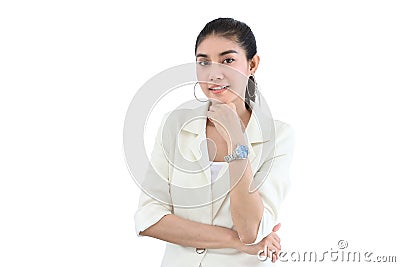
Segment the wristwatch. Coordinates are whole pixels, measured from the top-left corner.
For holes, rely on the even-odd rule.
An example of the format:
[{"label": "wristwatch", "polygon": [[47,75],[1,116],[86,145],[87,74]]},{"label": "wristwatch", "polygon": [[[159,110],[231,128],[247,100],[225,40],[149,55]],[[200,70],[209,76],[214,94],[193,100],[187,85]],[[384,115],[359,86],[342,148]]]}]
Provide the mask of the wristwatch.
[{"label": "wristwatch", "polygon": [[225,156],[224,155],[224,160],[229,163],[230,162],[234,160],[240,159],[244,159],[248,158],[248,146],[244,145],[237,145],[237,146],[232,153]]}]

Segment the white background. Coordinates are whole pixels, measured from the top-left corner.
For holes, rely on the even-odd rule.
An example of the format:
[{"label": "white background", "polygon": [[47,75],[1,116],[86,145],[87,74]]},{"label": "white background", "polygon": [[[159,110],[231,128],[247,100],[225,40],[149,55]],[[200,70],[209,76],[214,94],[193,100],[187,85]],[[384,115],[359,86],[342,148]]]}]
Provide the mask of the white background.
[{"label": "white background", "polygon": [[[313,250],[319,252],[336,250],[339,239],[348,240],[350,251],[372,251],[376,255],[397,255],[398,262],[399,218],[398,213],[400,172],[398,168],[400,146],[399,107],[400,75],[400,5],[398,1],[263,1],[263,5],[249,1],[200,1],[194,2],[154,1],[81,1],[2,1],[0,7],[0,266],[159,266],[163,254],[164,242],[146,237],[138,238],[134,231],[134,216],[140,191],[130,176],[124,160],[122,138],[125,113],[136,91],[155,74],[172,66],[193,61],[195,38],[206,22],[218,17],[232,17],[245,22],[252,28],[257,39],[261,63],[256,78],[275,118],[291,124],[296,130],[296,146],[291,172],[292,188],[282,208],[280,217],[282,226],[279,232],[284,250],[301,252]],[[325,262],[336,266],[340,263]]]}]

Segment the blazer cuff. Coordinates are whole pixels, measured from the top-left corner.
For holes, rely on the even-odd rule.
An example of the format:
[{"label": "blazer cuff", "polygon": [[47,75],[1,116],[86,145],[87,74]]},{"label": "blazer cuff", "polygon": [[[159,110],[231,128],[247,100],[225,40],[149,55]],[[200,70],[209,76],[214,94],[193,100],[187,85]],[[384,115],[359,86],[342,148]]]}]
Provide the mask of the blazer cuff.
[{"label": "blazer cuff", "polygon": [[134,217],[135,223],[135,228],[137,236],[141,237],[140,232],[145,230],[156,223],[164,217],[165,215],[172,214],[170,211],[161,205],[155,205],[147,206],[140,209],[136,212]]}]

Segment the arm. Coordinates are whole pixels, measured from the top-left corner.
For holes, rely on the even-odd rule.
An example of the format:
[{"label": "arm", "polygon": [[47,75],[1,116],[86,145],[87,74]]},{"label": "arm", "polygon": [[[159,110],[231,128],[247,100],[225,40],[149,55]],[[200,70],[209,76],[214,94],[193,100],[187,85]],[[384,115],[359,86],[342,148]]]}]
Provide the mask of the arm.
[{"label": "arm", "polygon": [[171,214],[163,217],[162,219],[152,226],[141,232],[140,235],[148,236],[176,244],[196,248],[208,248],[212,249],[221,248],[238,248],[241,244],[236,231],[223,227],[210,225],[196,222],[179,217],[173,214]]},{"label": "arm", "polygon": [[148,168],[142,183],[140,183],[142,191],[140,196],[138,209],[135,214],[135,220],[136,234],[139,236],[148,236],[176,244],[186,246],[197,248],[232,248],[239,245],[240,242],[236,231],[227,228],[200,223],[189,220],[176,216],[173,211],[173,207],[168,183],[169,175],[169,164],[163,149],[161,136],[163,126],[168,114],[163,117],[163,119],[160,127],[158,131],[151,157],[151,163]]},{"label": "arm", "polygon": [[[263,205],[261,197],[258,191],[252,192],[248,192],[253,178],[250,162],[247,158],[244,160],[236,160],[229,163],[229,169],[231,184],[234,186],[230,192],[230,208],[233,222],[236,227],[240,240],[244,243],[253,243],[257,237],[257,233],[260,222],[263,215]],[[231,143],[228,144],[228,151],[229,155],[233,151],[235,144],[245,144],[245,139],[242,133],[240,136],[231,139]]]},{"label": "arm", "polygon": [[[274,263],[278,258],[281,247],[279,238],[275,232],[280,229],[280,224],[275,226],[270,234],[255,244],[251,245],[246,245],[241,242],[236,231],[223,227],[204,224],[181,218],[172,214],[164,216],[164,217],[154,225],[139,233],[141,235],[155,238],[179,245],[197,248],[215,249],[224,248],[233,248],[250,255],[257,255],[263,249],[265,256],[270,257]],[[271,254],[272,249],[275,253]]]},{"label": "arm", "polygon": [[[279,208],[285,197],[290,187],[289,170],[292,159],[294,146],[294,132],[292,127],[286,123],[278,122],[276,125],[276,129],[275,151],[268,152],[265,161],[255,173],[252,182],[261,185],[258,189],[252,193],[248,192],[250,187],[240,189],[247,191],[241,191],[244,196],[249,196],[256,194],[261,197],[263,210],[261,222],[257,216],[258,223],[257,226],[252,225],[253,229],[248,229],[250,235],[252,240],[242,240],[246,243],[251,243],[255,244],[259,242],[271,232],[273,227],[276,223]],[[231,203],[232,217],[234,208],[236,213],[241,213],[245,216],[254,217],[254,213],[248,213],[249,208],[243,206],[240,198],[237,198],[237,202]],[[248,185],[248,177],[245,172],[243,177],[244,179],[244,184]],[[238,236],[242,236],[237,224]],[[254,241],[255,232],[257,236]],[[232,163],[241,161],[233,161]],[[233,191],[237,188],[235,187]]]},{"label": "arm", "polygon": [[[250,193],[249,189],[252,182],[253,176],[249,159],[233,161],[229,163],[229,170],[231,189],[229,193],[230,199],[230,208],[232,220],[238,233],[240,240],[244,243],[253,243],[257,237],[257,233],[263,214],[263,205],[261,197],[257,191]],[[209,108],[207,116],[214,124],[218,132],[225,141],[228,149],[229,154],[233,152],[237,144],[247,144],[243,131],[245,130],[237,113],[235,103],[222,104],[215,100]]]}]

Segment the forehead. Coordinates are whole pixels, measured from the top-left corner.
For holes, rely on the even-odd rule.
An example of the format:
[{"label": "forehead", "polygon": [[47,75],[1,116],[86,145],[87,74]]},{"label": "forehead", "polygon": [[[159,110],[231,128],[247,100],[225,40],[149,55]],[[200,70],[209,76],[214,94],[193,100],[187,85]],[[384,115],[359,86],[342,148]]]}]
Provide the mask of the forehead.
[{"label": "forehead", "polygon": [[207,37],[198,45],[197,49],[196,54],[206,54],[210,56],[216,56],[220,54],[222,52],[229,50],[235,50],[240,54],[244,54],[244,50],[234,41],[225,37],[220,36],[216,35],[211,35]]}]

